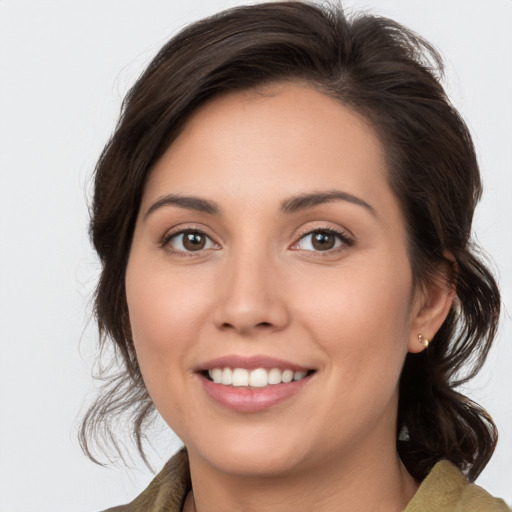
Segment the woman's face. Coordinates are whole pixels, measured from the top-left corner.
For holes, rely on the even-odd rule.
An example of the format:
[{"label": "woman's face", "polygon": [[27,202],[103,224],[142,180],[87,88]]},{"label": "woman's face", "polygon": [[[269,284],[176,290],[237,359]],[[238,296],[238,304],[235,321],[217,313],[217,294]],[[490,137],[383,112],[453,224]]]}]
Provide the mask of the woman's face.
[{"label": "woman's face", "polygon": [[399,376],[408,349],[418,350],[420,300],[414,291],[406,241],[406,229],[399,205],[387,182],[382,149],[378,139],[362,118],[336,101],[304,86],[282,85],[259,91],[233,93],[213,100],[196,112],[151,172],[145,188],[126,273],[126,291],[133,338],[144,381],[158,411],[188,447],[190,458],[222,471],[239,474],[283,474],[330,460],[375,456],[386,445],[394,450]]}]

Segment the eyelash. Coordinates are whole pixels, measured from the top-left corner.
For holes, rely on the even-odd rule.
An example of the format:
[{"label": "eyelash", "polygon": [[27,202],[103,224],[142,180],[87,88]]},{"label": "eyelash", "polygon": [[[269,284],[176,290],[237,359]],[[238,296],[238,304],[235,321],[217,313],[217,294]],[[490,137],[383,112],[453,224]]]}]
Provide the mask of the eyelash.
[{"label": "eyelash", "polygon": [[[292,247],[296,246],[307,237],[319,233],[326,233],[337,237],[341,242],[341,246],[323,251],[303,250],[315,256],[324,257],[345,250],[349,247],[353,246],[354,242],[353,238],[349,236],[346,232],[337,230],[331,227],[319,227],[301,233],[297,241],[293,243]],[[172,240],[181,235],[188,233],[192,233],[204,236],[217,246],[210,237],[200,229],[188,228],[166,234],[162,239],[160,244],[162,248],[166,248],[170,254],[187,257],[196,255],[206,249],[201,249],[197,251],[187,251],[172,249],[169,244]]]},{"label": "eyelash", "polygon": [[177,250],[171,247],[170,244],[171,241],[179,236],[187,233],[191,233],[200,235],[205,237],[209,240],[216,245],[211,238],[203,231],[199,229],[191,228],[187,228],[166,234],[161,241],[160,245],[167,250],[170,254],[175,255],[186,257],[198,255],[196,254],[201,252],[206,249],[202,249],[197,251],[189,251]]},{"label": "eyelash", "polygon": [[326,233],[335,236],[341,242],[340,246],[322,251],[320,250],[309,250],[305,251],[316,257],[325,257],[342,251],[354,245],[354,239],[344,231],[338,230],[327,226],[319,227],[301,233],[297,241],[291,246],[293,247],[297,246],[304,239],[309,236],[320,233]]}]

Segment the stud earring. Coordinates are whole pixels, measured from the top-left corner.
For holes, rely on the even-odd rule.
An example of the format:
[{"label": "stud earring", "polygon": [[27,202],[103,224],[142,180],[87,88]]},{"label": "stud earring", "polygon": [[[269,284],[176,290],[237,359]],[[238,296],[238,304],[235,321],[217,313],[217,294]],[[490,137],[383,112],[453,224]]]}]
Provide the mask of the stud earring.
[{"label": "stud earring", "polygon": [[430,342],[431,341],[426,338],[420,333],[418,335],[418,341],[426,348],[428,348]]}]

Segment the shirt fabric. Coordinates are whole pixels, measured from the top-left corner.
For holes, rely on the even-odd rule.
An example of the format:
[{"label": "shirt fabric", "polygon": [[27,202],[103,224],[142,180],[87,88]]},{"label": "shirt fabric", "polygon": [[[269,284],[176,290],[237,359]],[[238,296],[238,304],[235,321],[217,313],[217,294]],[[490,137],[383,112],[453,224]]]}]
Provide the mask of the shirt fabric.
[{"label": "shirt fabric", "polygon": [[[442,460],[435,465],[403,512],[512,512],[503,500],[493,497],[483,489],[475,484],[470,484],[465,477],[453,464],[446,460]],[[181,512],[184,500],[191,487],[188,457],[184,448],[170,459],[161,471],[151,482],[147,488],[134,500],[128,504],[108,509],[103,512]]]}]

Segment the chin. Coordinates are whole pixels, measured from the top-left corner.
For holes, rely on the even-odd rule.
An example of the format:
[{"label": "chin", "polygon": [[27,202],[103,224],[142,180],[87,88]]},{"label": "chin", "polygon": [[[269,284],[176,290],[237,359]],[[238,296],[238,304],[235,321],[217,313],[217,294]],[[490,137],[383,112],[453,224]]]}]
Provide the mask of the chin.
[{"label": "chin", "polygon": [[[304,443],[293,442],[290,438],[284,440],[275,436],[271,439],[253,436],[231,436],[223,442],[210,443],[206,446],[197,446],[187,445],[190,456],[199,456],[211,466],[226,474],[251,477],[274,477],[292,473],[302,466],[307,458],[304,450]],[[296,446],[303,446],[299,451]]]},{"label": "chin", "polygon": [[233,454],[224,452],[215,460],[211,462],[221,471],[234,476],[260,478],[272,478],[289,475],[299,470],[302,465],[300,460],[293,454],[271,454],[261,452],[248,454]]}]

